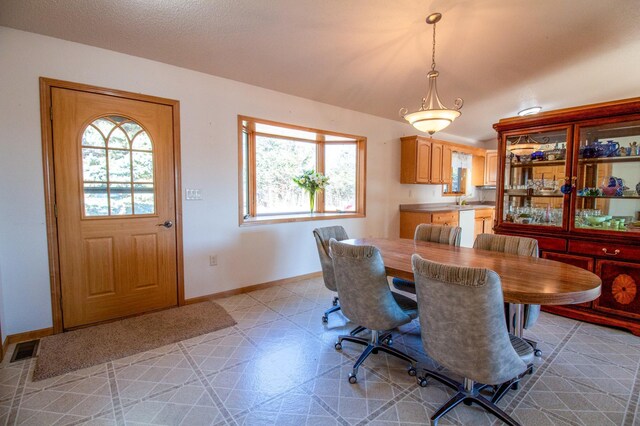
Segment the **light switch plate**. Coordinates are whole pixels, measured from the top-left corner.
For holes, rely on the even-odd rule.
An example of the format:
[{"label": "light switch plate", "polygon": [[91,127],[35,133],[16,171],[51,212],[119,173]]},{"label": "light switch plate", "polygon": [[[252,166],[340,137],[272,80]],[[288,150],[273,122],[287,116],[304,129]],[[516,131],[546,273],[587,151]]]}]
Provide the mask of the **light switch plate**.
[{"label": "light switch plate", "polygon": [[200,189],[185,189],[185,199],[188,200],[202,200],[201,191]]}]

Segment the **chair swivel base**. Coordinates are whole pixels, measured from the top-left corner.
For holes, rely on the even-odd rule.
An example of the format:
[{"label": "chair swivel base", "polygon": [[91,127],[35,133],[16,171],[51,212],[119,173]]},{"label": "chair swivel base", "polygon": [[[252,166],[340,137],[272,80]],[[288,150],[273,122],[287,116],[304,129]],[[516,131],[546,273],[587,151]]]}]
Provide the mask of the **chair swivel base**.
[{"label": "chair swivel base", "polygon": [[322,321],[323,323],[327,323],[328,321],[328,315],[331,313],[341,310],[341,307],[339,306],[334,306],[329,309],[325,311],[322,317]]},{"label": "chair swivel base", "polygon": [[[468,405],[477,404],[506,424],[512,426],[519,426],[521,425],[512,418],[491,401],[480,395],[480,390],[485,386],[474,386],[474,382],[468,379],[464,379],[464,383],[459,383],[437,372],[424,369],[425,376],[418,378],[418,383],[424,388],[427,384],[427,378],[430,377],[451,388],[458,392],[452,397],[433,414],[430,420],[431,426],[437,426],[438,420],[461,403]],[[513,381],[510,381],[507,390],[509,389]],[[505,390],[498,400],[504,395]],[[513,380],[520,380],[518,378]]]},{"label": "chair swivel base", "polygon": [[537,357],[541,357],[542,355],[542,350],[537,348],[537,342],[529,339],[524,338],[525,341],[530,344],[534,351],[534,355]]},{"label": "chair swivel base", "polygon": [[353,332],[349,335],[340,335],[335,345],[335,350],[341,350],[343,341],[351,342],[366,346],[366,347],[354,365],[352,371],[349,375],[349,382],[353,384],[357,382],[357,375],[359,367],[371,353],[375,354],[381,351],[406,361],[410,363],[407,373],[411,376],[416,376],[416,370],[415,366],[417,362],[416,359],[390,346],[392,339],[391,333],[384,333],[381,335],[379,331],[372,330],[370,339],[354,336]]}]

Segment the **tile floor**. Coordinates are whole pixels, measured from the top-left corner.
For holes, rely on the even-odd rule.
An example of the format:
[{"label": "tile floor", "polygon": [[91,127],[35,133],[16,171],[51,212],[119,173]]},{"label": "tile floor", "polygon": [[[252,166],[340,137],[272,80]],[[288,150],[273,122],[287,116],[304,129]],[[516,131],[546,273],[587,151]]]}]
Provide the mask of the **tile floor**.
[{"label": "tile floor", "polygon": [[[348,384],[347,376],[361,348],[347,342],[342,353],[332,347],[336,337],[353,327],[340,313],[331,314],[328,325],[321,324],[320,317],[333,295],[324,288],[321,279],[310,279],[218,300],[238,321],[237,326],[41,382],[30,381],[35,359],[9,363],[11,351],[0,366],[0,424],[48,425],[77,424],[104,425],[268,425],[397,425],[428,424],[428,418],[452,393],[437,383],[421,389],[407,373],[404,363],[381,354],[368,359],[360,370],[358,384]],[[527,376],[519,390],[508,394],[500,403],[501,407],[524,425],[640,425],[640,338],[625,332],[544,314],[528,336],[540,342],[544,354],[532,376]],[[395,336],[394,345],[405,349],[426,365],[433,365],[422,351],[418,325],[414,322],[401,328]],[[475,425],[500,423],[477,408],[461,405],[441,420],[440,424]]]}]

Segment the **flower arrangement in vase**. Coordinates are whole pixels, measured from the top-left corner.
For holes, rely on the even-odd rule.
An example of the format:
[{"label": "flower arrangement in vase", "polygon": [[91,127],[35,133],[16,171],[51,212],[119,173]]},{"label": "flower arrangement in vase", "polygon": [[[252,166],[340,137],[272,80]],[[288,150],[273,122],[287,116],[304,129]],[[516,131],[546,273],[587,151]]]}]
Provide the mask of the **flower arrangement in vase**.
[{"label": "flower arrangement in vase", "polygon": [[327,185],[329,185],[329,178],[320,173],[318,173],[313,170],[307,170],[300,175],[293,177],[293,181],[301,188],[307,192],[309,196],[310,212],[313,213],[315,205],[315,196],[316,192],[324,190]]}]

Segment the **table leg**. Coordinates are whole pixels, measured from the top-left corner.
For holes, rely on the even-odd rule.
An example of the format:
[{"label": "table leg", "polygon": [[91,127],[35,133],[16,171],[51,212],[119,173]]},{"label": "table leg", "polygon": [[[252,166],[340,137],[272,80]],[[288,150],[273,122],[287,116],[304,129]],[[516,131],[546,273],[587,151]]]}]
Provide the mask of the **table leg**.
[{"label": "table leg", "polygon": [[523,334],[524,322],[524,305],[522,304],[509,303],[509,332],[514,335],[522,338]]}]

